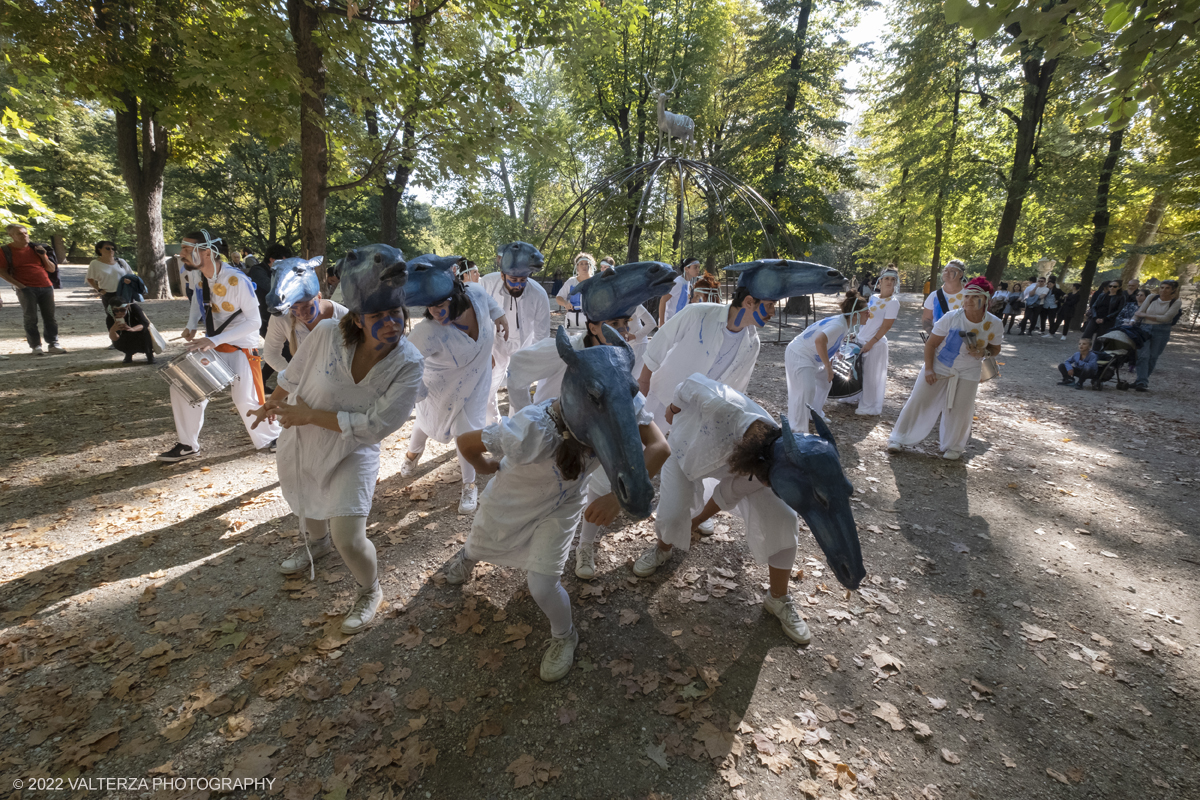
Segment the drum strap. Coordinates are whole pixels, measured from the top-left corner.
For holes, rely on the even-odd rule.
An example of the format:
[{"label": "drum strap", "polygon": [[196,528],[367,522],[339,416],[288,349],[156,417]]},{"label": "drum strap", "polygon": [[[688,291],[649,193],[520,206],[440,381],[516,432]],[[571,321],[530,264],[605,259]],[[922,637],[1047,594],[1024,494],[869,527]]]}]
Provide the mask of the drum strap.
[{"label": "drum strap", "polygon": [[261,352],[257,349],[240,348],[227,344],[221,344],[215,348],[217,352],[228,353],[240,351],[245,354],[250,365],[259,404],[265,403],[265,390],[261,367]]},{"label": "drum strap", "polygon": [[211,291],[206,277],[201,273],[202,292],[203,300],[206,310],[204,316],[204,320],[206,337],[210,338],[223,332],[226,327],[238,316],[243,312],[240,308],[236,311],[219,327],[214,327],[212,311]]}]

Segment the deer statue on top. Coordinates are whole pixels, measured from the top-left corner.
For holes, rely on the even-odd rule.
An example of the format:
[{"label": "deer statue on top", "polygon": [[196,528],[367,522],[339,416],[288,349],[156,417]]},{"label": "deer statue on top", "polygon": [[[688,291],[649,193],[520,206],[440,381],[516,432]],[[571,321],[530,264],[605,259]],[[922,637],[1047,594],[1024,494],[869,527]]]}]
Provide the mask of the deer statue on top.
[{"label": "deer statue on top", "polygon": [[657,123],[659,132],[658,147],[661,151],[663,132],[668,135],[668,147],[672,138],[677,139],[681,142],[684,154],[694,138],[694,121],[686,115],[673,113],[666,110],[666,100],[672,94],[679,82],[679,76],[671,69],[675,80],[670,89],[666,91],[661,91],[654,86],[648,73],[645,77],[647,85],[653,93],[657,93]]}]

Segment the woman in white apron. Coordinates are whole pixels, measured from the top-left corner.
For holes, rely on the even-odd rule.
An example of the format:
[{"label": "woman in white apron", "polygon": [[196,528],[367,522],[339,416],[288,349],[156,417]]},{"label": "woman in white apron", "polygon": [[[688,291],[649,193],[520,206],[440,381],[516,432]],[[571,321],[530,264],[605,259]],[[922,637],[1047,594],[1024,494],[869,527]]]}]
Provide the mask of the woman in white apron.
[{"label": "woman in white apron", "polygon": [[249,412],[257,425],[271,416],[282,424],[277,453],[278,476],[284,497],[299,520],[306,547],[281,563],[280,572],[290,575],[314,569],[312,559],[321,558],[336,549],[360,586],[359,595],[342,624],[342,633],[352,634],[363,630],[374,618],[382,599],[375,548],[365,534],[379,469],[380,442],[405,424],[422,392],[422,356],[404,337],[407,319],[402,288],[384,286],[367,297],[358,296],[357,284],[346,282],[345,298],[351,310],[339,323],[327,319],[316,326],[278,377],[278,386],[262,407]]},{"label": "woman in white apron", "polygon": [[[428,395],[417,404],[415,422],[406,457],[400,471],[405,478],[413,473],[429,438],[446,444],[465,432],[480,429],[484,426],[492,374],[491,356],[495,335],[494,321],[503,316],[500,305],[479,286],[455,281],[450,294],[445,297],[414,298],[427,303],[425,319],[415,325],[408,339],[424,357],[424,382]],[[458,456],[463,484],[458,512],[463,514],[475,512],[477,505],[476,471],[459,451]]]},{"label": "woman in white apron", "polygon": [[811,408],[824,418],[823,407],[831,388],[834,375],[831,360],[851,330],[855,328],[866,315],[867,300],[856,291],[849,291],[839,306],[841,313],[816,322],[791,341],[785,351],[785,366],[788,389],[788,415],[791,420],[809,420],[807,409]]},{"label": "woman in white apron", "polygon": [[993,285],[984,278],[971,279],[963,292],[963,307],[947,314],[938,320],[925,346],[924,363],[911,394],[904,406],[889,438],[887,452],[900,453],[905,445],[916,445],[928,435],[940,416],[939,448],[946,460],[958,460],[969,443],[983,358],[999,354],[1003,335],[1000,319],[986,311]]},{"label": "woman in white apron", "polygon": [[585,320],[582,310],[582,297],[575,287],[592,276],[595,266],[594,257],[585,252],[580,252],[575,258],[574,265],[576,273],[565,281],[556,296],[555,301],[558,307],[565,312],[565,324],[568,330],[586,328]]},{"label": "woman in white apron", "polygon": [[900,305],[896,290],[900,274],[890,265],[881,274],[876,284],[876,293],[872,294],[868,302],[867,318],[856,336],[857,342],[861,345],[863,390],[854,398],[846,398],[844,402],[857,403],[858,407],[855,413],[861,416],[879,416],[882,412],[886,388],[889,359],[887,334],[898,316]]}]

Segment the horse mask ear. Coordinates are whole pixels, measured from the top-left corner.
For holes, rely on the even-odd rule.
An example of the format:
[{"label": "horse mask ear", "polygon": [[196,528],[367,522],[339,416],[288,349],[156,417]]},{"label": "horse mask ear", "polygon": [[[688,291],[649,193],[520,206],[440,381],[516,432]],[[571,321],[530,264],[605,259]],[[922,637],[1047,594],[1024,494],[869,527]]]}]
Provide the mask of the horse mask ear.
[{"label": "horse mask ear", "polygon": [[798,449],[795,438],[790,428],[790,424],[785,414],[780,416],[782,433],[781,438],[784,453],[788,460],[794,463],[799,463],[801,459],[801,455]]},{"label": "horse mask ear", "polygon": [[822,417],[814,410],[810,409],[810,416],[818,436],[827,441],[837,450],[836,442],[829,428]]},{"label": "horse mask ear", "polygon": [[561,324],[556,331],[555,340],[559,356],[568,366],[576,362],[577,358],[577,354],[564,327]]}]

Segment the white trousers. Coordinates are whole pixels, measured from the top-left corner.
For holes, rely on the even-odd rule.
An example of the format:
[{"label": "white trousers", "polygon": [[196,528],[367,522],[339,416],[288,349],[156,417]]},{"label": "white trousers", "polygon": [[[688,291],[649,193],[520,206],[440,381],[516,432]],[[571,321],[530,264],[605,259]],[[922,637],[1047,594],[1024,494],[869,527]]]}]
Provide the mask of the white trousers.
[{"label": "white trousers", "polygon": [[882,412],[887,383],[887,372],[889,360],[887,337],[882,337],[863,357],[862,365],[863,375],[863,390],[860,395],[857,413],[864,415],[880,415]]},{"label": "white trousers", "polygon": [[810,416],[807,410],[810,406],[824,419],[823,407],[833,384],[827,380],[823,365],[819,366],[804,364],[792,367],[786,367],[786,372],[788,391],[788,420],[792,430],[798,433],[808,432],[810,425]]},{"label": "white trousers", "polygon": [[492,369],[491,387],[486,410],[486,425],[496,424],[501,418],[497,396],[499,389],[506,384],[507,372],[511,355],[506,352],[501,355],[495,348],[493,354],[494,365]]},{"label": "white trousers", "polygon": [[[222,353],[214,350],[207,353],[222,360],[236,377],[230,387],[234,404],[256,449],[261,449],[279,436],[281,429],[277,422],[265,421],[252,431],[253,419],[246,416],[247,412],[260,406],[256,391],[252,368],[245,354],[240,350],[230,353]],[[179,442],[193,449],[199,448],[199,436],[204,423],[205,410],[208,404],[207,398],[194,407],[176,387],[170,386],[171,405]]]},{"label": "white trousers", "polygon": [[939,450],[963,452],[969,443],[973,422],[976,395],[979,384],[978,380],[955,379],[950,376],[939,375],[936,384],[930,385],[925,380],[926,370],[922,367],[916,379],[916,383],[893,428],[888,442],[903,445],[916,445],[929,434],[940,415]]}]

